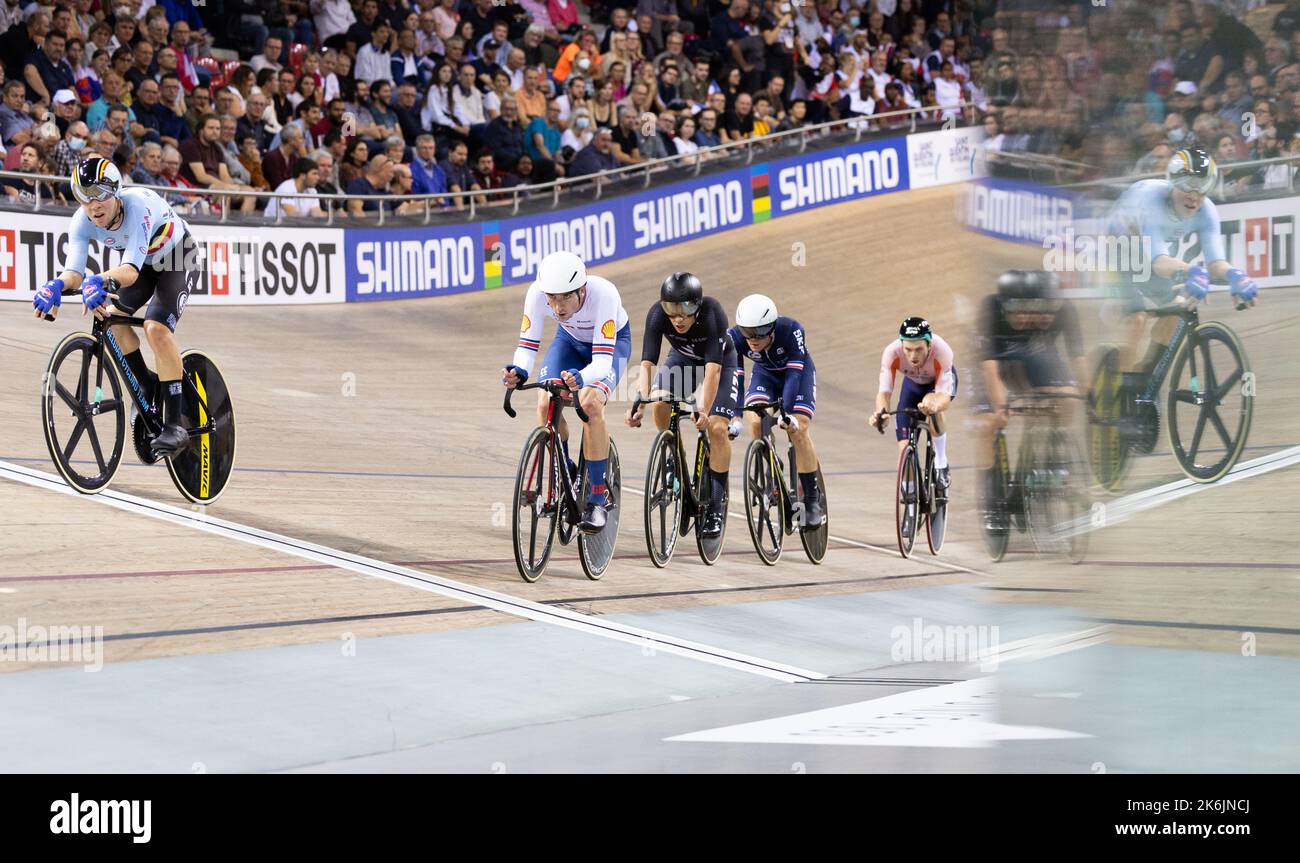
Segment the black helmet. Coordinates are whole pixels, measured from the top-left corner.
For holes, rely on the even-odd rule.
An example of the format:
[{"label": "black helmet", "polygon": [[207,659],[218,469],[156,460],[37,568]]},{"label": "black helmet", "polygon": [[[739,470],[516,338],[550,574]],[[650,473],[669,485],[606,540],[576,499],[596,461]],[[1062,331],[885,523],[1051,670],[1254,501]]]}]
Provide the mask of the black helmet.
[{"label": "black helmet", "polygon": [[703,289],[698,277],[688,272],[676,272],[667,277],[661,285],[660,303],[666,313],[670,315],[682,314],[692,316],[696,314],[703,298]]},{"label": "black helmet", "polygon": [[928,320],[921,317],[909,317],[902,322],[899,331],[900,340],[907,341],[923,340],[928,342],[932,340],[932,329]]},{"label": "black helmet", "polygon": [[1007,300],[1028,299],[1056,299],[1058,295],[1058,278],[1054,273],[1046,271],[1032,271],[1010,270],[1000,276],[998,282],[998,294]]},{"label": "black helmet", "polygon": [[1192,146],[1177,151],[1171,156],[1166,168],[1166,179],[1172,184],[1187,191],[1194,191],[1206,194],[1213,188],[1218,177],[1218,170],[1216,162],[1206,150],[1199,146]]},{"label": "black helmet", "polygon": [[1013,270],[1003,273],[998,282],[998,291],[1004,306],[1008,311],[1041,312],[1051,312],[1057,308],[1061,300],[1056,273],[1045,271],[1026,271]]},{"label": "black helmet", "polygon": [[100,156],[92,156],[79,164],[74,170],[71,179],[72,189],[77,200],[84,204],[93,201],[104,201],[117,196],[121,188],[122,182],[120,171],[111,161]]}]

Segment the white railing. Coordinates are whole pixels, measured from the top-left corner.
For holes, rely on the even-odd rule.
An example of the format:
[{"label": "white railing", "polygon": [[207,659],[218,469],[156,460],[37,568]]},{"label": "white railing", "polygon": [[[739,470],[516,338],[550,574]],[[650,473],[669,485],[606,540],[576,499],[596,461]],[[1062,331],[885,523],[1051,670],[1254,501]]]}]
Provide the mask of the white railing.
[{"label": "white railing", "polygon": [[[559,206],[561,192],[572,187],[594,185],[596,200],[600,197],[606,184],[644,173],[642,187],[649,187],[653,173],[681,167],[693,167],[692,176],[698,176],[704,164],[716,158],[744,154],[746,164],[752,163],[756,150],[768,149],[776,143],[793,138],[799,138],[798,152],[806,151],[809,141],[840,131],[854,130],[854,141],[860,141],[865,131],[915,133],[919,114],[973,107],[963,102],[955,106],[915,108],[866,116],[855,116],[699,149],[694,153],[673,155],[573,178],[563,178],[540,184],[471,192],[405,195],[277,194],[273,191],[217,190],[136,184],[159,192],[198,198],[216,198],[219,202],[221,222],[230,219],[230,199],[250,196],[258,198],[280,198],[289,202],[299,197],[320,199],[327,213],[325,223],[333,225],[336,205],[355,200],[399,203],[415,201],[424,203],[423,223],[428,224],[435,212],[468,212],[466,218],[473,220],[478,208],[511,207],[511,215],[517,214],[523,198],[541,199],[549,192],[552,208]],[[60,176],[0,171],[0,178],[21,178],[35,181],[36,189],[32,211],[39,212],[43,205],[42,184],[65,185],[69,179]],[[375,223],[382,226],[385,221],[385,207],[380,205]],[[280,209],[272,225],[282,223],[284,213]],[[881,120],[907,120],[897,127]],[[508,195],[512,200],[499,200]]]}]

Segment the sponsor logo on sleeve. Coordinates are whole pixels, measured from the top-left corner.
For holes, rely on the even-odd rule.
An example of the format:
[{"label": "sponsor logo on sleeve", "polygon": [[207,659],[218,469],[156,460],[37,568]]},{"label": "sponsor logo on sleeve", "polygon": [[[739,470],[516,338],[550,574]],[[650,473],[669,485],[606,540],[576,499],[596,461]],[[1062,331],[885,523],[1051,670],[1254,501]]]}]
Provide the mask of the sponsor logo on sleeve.
[{"label": "sponsor logo on sleeve", "polygon": [[520,331],[521,333],[529,331],[531,327],[531,322],[530,318],[526,314],[522,318]]},{"label": "sponsor logo on sleeve", "polygon": [[613,339],[616,333],[615,326],[615,321],[611,319],[606,321],[601,328],[601,332],[602,336],[608,339]]}]

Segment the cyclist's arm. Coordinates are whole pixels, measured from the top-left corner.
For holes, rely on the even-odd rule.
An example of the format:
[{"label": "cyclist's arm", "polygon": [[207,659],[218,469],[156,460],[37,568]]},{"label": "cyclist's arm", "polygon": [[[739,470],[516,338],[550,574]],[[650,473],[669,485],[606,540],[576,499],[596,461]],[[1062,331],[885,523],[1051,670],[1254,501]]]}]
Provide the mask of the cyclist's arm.
[{"label": "cyclist's arm", "polygon": [[642,360],[640,364],[641,370],[641,374],[638,383],[638,389],[642,400],[648,400],[650,396],[653,379],[655,364],[647,360]]},{"label": "cyclist's arm", "polygon": [[888,411],[891,403],[893,384],[898,365],[897,358],[894,351],[894,343],[890,342],[882,353],[879,384],[879,390],[876,398],[875,413],[881,413]]},{"label": "cyclist's arm", "polygon": [[526,295],[521,326],[512,364],[530,373],[539,347],[543,328],[546,304],[544,296],[540,290],[531,286]]},{"label": "cyclist's arm", "polygon": [[955,390],[955,359],[953,349],[944,341],[935,335],[934,340],[934,359],[937,365],[934,390],[932,394],[935,398],[933,402],[937,410],[942,411],[950,404]]},{"label": "cyclist's arm", "polygon": [[796,321],[789,333],[789,338],[786,344],[787,355],[788,359],[782,394],[783,403],[788,409],[792,409],[801,390],[803,377],[805,373],[805,365],[809,359],[805,344],[804,332],[800,324]]}]

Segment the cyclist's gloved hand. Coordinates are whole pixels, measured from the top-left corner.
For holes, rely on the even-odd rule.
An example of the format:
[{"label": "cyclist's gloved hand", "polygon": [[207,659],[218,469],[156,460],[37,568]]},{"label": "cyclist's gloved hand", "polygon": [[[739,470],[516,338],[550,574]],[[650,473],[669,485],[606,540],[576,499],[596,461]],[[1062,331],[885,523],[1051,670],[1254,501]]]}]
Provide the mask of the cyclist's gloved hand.
[{"label": "cyclist's gloved hand", "polygon": [[799,421],[797,417],[783,413],[779,421],[780,428],[791,430],[799,430]]},{"label": "cyclist's gloved hand", "polygon": [[102,275],[95,274],[88,277],[82,284],[81,290],[85,311],[94,312],[102,308],[108,301],[108,287]]},{"label": "cyclist's gloved hand", "polygon": [[37,292],[32,302],[39,316],[50,316],[53,310],[58,309],[61,304],[61,297],[64,286],[63,279],[50,279]]},{"label": "cyclist's gloved hand", "polygon": [[1198,301],[1203,300],[1208,294],[1210,287],[1210,274],[1204,266],[1193,266],[1187,269],[1187,274],[1184,284],[1184,292],[1190,299]]},{"label": "cyclist's gloved hand", "polygon": [[506,375],[513,373],[517,379],[513,386],[520,386],[525,383],[529,375],[527,371],[515,365],[508,365],[504,367],[503,384],[510,386],[509,378]]},{"label": "cyclist's gloved hand", "polygon": [[576,392],[584,387],[584,381],[580,370],[576,369],[567,369],[562,374],[562,378],[567,375],[572,377],[574,382],[572,384],[568,384],[571,390]]},{"label": "cyclist's gloved hand", "polygon": [[1237,300],[1239,308],[1247,304],[1251,305],[1255,303],[1258,293],[1258,285],[1254,280],[1247,276],[1243,270],[1236,268],[1227,270],[1227,278],[1229,282],[1231,295]]}]

